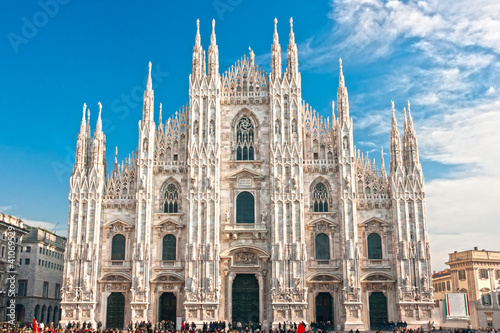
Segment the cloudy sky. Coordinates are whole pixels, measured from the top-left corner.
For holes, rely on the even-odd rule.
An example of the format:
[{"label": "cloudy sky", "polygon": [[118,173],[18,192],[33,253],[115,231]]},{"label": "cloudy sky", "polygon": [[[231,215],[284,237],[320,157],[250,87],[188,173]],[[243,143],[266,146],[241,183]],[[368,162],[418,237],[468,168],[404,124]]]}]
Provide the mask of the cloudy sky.
[{"label": "cloudy sky", "polygon": [[495,213],[500,197],[494,189],[500,186],[500,61],[500,2],[493,0],[462,1],[406,1],[344,0],[305,2],[300,1],[226,0],[161,2],[124,2],[118,7],[100,1],[42,0],[38,2],[3,2],[0,6],[0,60],[0,109],[3,125],[0,134],[0,211],[23,218],[29,222],[65,234],[67,226],[69,180],[83,102],[88,104],[95,124],[99,100],[103,105],[104,130],[107,137],[107,160],[113,161],[114,146],[118,146],[119,159],[125,158],[137,146],[137,129],[148,62],[152,61],[156,104],[163,103],[164,118],[186,104],[188,97],[188,78],[197,17],[201,22],[202,43],[208,48],[212,19],[216,19],[216,28],[220,54],[220,70],[224,71],[252,47],[259,65],[268,71],[274,20],[277,16],[282,49],[287,49],[290,16],[294,18],[294,29],[299,50],[299,68],[302,73],[304,99],[326,117],[331,115],[330,102],[335,99],[338,80],[338,59],[342,58],[355,128],[355,140],[358,147],[380,163],[380,146],[388,153],[390,122],[390,101],[395,100],[398,117],[402,125],[402,108],[410,99],[426,179],[427,215],[434,269],[443,269],[448,252],[476,247],[499,251],[500,222]]}]

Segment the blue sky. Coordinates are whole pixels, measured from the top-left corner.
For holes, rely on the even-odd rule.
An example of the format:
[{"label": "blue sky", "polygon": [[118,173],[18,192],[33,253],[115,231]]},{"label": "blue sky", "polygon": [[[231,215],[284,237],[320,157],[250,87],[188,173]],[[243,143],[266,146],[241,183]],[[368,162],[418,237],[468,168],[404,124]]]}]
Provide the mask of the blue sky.
[{"label": "blue sky", "polygon": [[67,226],[69,180],[83,103],[89,105],[93,125],[96,120],[99,100],[103,105],[103,121],[107,141],[108,163],[112,165],[114,149],[117,145],[120,161],[137,146],[137,123],[141,116],[141,106],[148,62],[152,60],[156,107],[162,102],[164,119],[188,102],[188,79],[197,18],[201,21],[202,44],[208,48],[211,29],[211,19],[215,19],[221,71],[225,70],[252,47],[259,65],[268,71],[273,30],[273,18],[277,17],[281,45],[286,54],[290,17],[294,17],[294,30],[299,52],[299,68],[302,74],[303,98],[324,116],[331,116],[331,101],[336,99],[338,80],[338,58],[342,58],[355,128],[355,141],[358,147],[380,163],[380,145],[388,153],[390,122],[390,101],[395,100],[400,126],[406,100],[410,100],[426,179],[427,217],[435,270],[443,268],[449,251],[479,247],[498,251],[500,227],[496,211],[500,196],[494,189],[500,187],[500,130],[500,2],[493,0],[478,0],[471,7],[469,1],[386,1],[378,0],[282,1],[236,0],[119,2],[60,0],[2,2],[0,6],[0,61],[0,109],[3,124],[0,136],[0,210],[65,234]]}]

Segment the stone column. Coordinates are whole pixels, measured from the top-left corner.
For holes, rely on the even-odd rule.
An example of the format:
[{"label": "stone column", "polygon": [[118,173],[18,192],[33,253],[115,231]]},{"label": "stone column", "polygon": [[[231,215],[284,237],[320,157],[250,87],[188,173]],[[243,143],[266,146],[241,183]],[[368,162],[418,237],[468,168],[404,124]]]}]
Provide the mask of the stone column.
[{"label": "stone column", "polygon": [[228,311],[228,320],[232,325],[232,286],[234,279],[236,275],[235,273],[230,273],[228,276],[228,297],[227,301]]}]

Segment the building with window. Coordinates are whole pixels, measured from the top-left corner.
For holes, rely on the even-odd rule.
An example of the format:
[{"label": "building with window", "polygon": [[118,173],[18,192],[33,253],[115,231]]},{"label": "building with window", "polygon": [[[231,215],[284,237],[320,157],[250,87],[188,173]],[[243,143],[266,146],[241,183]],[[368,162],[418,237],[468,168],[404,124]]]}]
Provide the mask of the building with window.
[{"label": "building with window", "polygon": [[[7,316],[7,308],[11,299],[15,299],[15,291],[13,291],[11,286],[17,286],[19,273],[18,272],[20,244],[23,237],[27,232],[22,219],[6,214],[0,213],[0,299],[0,321],[5,321],[13,319]],[[7,279],[13,276],[14,280]],[[18,307],[16,307],[16,312],[17,313]]]},{"label": "building with window", "polygon": [[76,146],[76,158],[70,182],[68,238],[63,287],[62,321],[100,321],[108,328],[122,328],[130,321],[174,319],[177,315],[196,323],[219,320],[261,323],[265,327],[285,322],[331,321],[336,329],[379,329],[384,321],[406,321],[411,326],[428,325],[433,307],[430,256],[425,213],[424,181],[409,104],[405,108],[403,137],[399,131],[393,102],[391,124],[389,173],[386,172],[383,152],[380,167],[355,148],[346,85],[341,62],[337,95],[337,110],[332,110],[332,121],[322,117],[302,99],[297,49],[291,20],[286,66],[282,66],[282,54],[275,20],[270,73],[264,72],[255,62],[253,52],[239,60],[224,73],[219,72],[219,57],[214,26],[206,59],[198,26],[193,51],[192,71],[189,77],[189,103],[164,123],[161,106],[155,107],[151,64],[145,92],[138,136],[138,149],[119,164],[116,149],[114,164],[107,171],[105,137],[102,127],[100,102],[96,128],[93,134],[85,104]]},{"label": "building with window", "polygon": [[[451,291],[447,288],[445,292],[454,292],[467,293],[469,301],[471,326],[475,329],[483,328],[500,327],[500,252],[496,251],[480,250],[476,247],[472,250],[449,253],[449,259],[446,264],[451,268],[447,270],[449,275],[446,279],[446,284],[450,280],[451,287]],[[434,290],[438,292],[437,285],[439,278],[433,281],[435,285]]]},{"label": "building with window", "polygon": [[438,272],[433,272],[432,279],[434,293],[434,297],[435,301],[444,299],[444,294],[449,293],[456,292],[456,290],[452,290],[451,285],[451,274],[450,269],[446,269]]},{"label": "building with window", "polygon": [[27,226],[28,234],[22,239],[19,263],[19,279],[17,287],[17,306],[21,309],[18,313],[18,322],[31,321],[34,317],[40,323],[47,325],[51,323],[57,324],[60,318],[60,313],[61,289],[63,280],[64,262],[64,257],[66,242],[66,238],[57,235],[44,229]]}]

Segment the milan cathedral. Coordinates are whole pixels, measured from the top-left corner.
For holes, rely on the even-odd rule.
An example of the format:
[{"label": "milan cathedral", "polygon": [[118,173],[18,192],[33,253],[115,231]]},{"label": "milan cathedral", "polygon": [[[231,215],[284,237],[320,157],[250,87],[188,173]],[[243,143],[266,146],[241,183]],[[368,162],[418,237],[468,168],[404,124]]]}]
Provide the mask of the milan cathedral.
[{"label": "milan cathedral", "polygon": [[70,182],[68,236],[62,295],[62,321],[101,322],[105,327],[122,329],[128,322],[174,320],[179,316],[184,320],[197,323],[219,321],[261,324],[264,329],[285,322],[331,322],[334,329],[375,330],[385,321],[406,321],[410,327],[429,323],[433,306],[429,245],[426,222],[424,182],[409,102],[404,111],[403,136],[399,133],[393,102],[389,172],[387,176],[382,151],[380,168],[353,145],[353,121],[349,113],[348,95],[341,62],[336,105],[332,101],[332,119],[325,119],[302,99],[297,47],[291,18],[285,70],[282,74],[282,53],[275,21],[269,74],[255,65],[253,52],[243,57],[221,75],[214,21],[207,58],[200,41],[199,21],[192,58],[192,71],[189,78],[189,103],[164,123],[162,119],[162,105],[155,107],[150,65],[138,135],[138,149],[121,163],[115,158],[113,169],[107,172],[105,136],[102,129],[101,104],[95,131],[91,134],[90,115],[85,104],[76,146],[76,158]]}]

